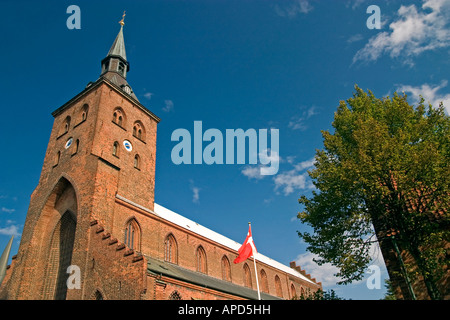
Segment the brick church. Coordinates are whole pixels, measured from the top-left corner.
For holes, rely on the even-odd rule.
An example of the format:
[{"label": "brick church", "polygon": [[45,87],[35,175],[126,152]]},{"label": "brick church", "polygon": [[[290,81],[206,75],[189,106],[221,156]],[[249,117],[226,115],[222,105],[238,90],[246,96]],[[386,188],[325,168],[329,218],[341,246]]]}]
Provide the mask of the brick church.
[{"label": "brick church", "polygon": [[[256,264],[256,276],[253,257],[240,264],[233,264],[240,244],[159,205],[154,202],[156,142],[156,135],[159,118],[140,103],[127,81],[130,65],[126,56],[122,19],[120,30],[108,54],[101,62],[101,74],[97,81],[89,83],[84,90],[52,113],[54,121],[38,185],[32,194],[18,253],[14,256],[0,287],[0,299],[110,299],[154,300],[227,299],[243,300],[257,299],[256,280],[257,275],[262,299],[290,299],[322,289],[322,285],[293,262],[289,267],[258,253]],[[69,288],[68,279],[74,275],[77,286]]]}]

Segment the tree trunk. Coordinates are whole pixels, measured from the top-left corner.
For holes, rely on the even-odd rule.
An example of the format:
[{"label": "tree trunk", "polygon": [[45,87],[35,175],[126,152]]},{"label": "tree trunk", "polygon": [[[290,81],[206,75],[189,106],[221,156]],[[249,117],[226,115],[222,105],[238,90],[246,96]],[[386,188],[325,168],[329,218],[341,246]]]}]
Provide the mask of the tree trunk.
[{"label": "tree trunk", "polygon": [[428,294],[432,300],[441,300],[442,298],[441,294],[439,290],[436,285],[436,282],[433,276],[433,271],[428,269],[419,249],[417,246],[411,245],[409,251],[413,257],[416,262],[420,272],[423,277],[427,290]]}]

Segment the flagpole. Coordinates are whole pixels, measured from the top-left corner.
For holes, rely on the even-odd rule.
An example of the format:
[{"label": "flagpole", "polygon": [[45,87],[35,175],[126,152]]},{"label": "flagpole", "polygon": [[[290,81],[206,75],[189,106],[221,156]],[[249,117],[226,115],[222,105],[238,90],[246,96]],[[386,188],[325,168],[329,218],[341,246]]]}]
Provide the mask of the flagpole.
[{"label": "flagpole", "polygon": [[[258,296],[258,300],[261,300],[259,285],[257,269],[256,264],[256,254],[253,255],[254,263],[255,273],[257,288]],[[249,226],[250,228],[251,224],[249,221]],[[252,252],[254,252],[257,250],[252,250]],[[253,247],[252,249],[254,249]]]}]

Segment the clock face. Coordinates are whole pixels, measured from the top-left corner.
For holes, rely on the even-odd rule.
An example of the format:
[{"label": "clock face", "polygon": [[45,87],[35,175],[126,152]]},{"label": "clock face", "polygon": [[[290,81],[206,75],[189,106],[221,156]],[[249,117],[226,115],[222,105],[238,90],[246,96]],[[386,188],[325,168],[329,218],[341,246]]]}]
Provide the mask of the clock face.
[{"label": "clock face", "polygon": [[130,141],[126,140],[124,140],[123,144],[126,150],[130,152],[132,151],[132,145]]},{"label": "clock face", "polygon": [[65,149],[67,149],[72,145],[73,139],[74,138],[69,138],[66,143],[65,145]]}]

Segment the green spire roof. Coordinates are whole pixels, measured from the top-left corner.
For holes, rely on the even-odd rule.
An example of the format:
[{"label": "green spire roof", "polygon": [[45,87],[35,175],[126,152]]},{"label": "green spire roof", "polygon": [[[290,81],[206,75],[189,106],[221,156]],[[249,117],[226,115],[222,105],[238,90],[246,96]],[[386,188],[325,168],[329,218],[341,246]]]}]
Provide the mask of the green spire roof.
[{"label": "green spire roof", "polygon": [[108,53],[107,57],[110,56],[118,56],[122,58],[126,61],[127,61],[126,54],[124,39],[123,34],[123,26],[122,24],[119,32],[113,44]]},{"label": "green spire roof", "polygon": [[2,254],[0,258],[0,285],[6,275],[7,264],[9,257],[9,256],[11,249],[13,238],[13,236],[12,236],[5,249]]}]

